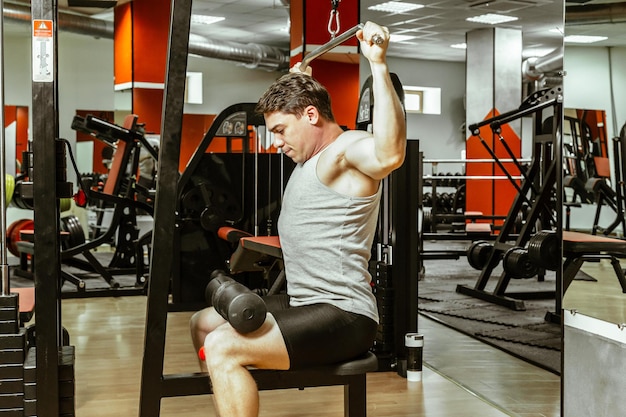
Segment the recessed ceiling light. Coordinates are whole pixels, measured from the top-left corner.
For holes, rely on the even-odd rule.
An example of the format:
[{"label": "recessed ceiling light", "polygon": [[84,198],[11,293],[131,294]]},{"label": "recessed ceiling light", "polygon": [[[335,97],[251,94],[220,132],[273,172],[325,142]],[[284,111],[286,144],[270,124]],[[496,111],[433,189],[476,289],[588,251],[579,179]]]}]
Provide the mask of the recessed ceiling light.
[{"label": "recessed ceiling light", "polygon": [[518,18],[513,16],[502,15],[489,13],[490,14],[486,14],[478,16],[466,18],[467,21],[476,22],[476,23],[493,24],[491,25],[502,23],[518,20]]},{"label": "recessed ceiling light", "polygon": [[564,41],[566,42],[573,43],[592,43],[602,41],[608,39],[608,37],[604,36],[598,36],[576,35],[569,35],[564,37]]},{"label": "recessed ceiling light", "polygon": [[190,18],[191,23],[208,25],[221,21],[225,20],[225,17],[218,17],[214,16],[202,15],[192,14]]},{"label": "recessed ceiling light", "polygon": [[397,34],[394,34],[390,35],[390,42],[402,42],[416,38],[416,36],[406,35]]},{"label": "recessed ceiling light", "polygon": [[382,3],[368,7],[368,10],[385,12],[394,13],[403,13],[425,7],[421,4],[407,3],[395,1],[390,1],[388,2]]},{"label": "recessed ceiling light", "polygon": [[465,43],[460,43],[456,44],[450,45],[451,48],[460,49],[467,49],[467,44]]}]

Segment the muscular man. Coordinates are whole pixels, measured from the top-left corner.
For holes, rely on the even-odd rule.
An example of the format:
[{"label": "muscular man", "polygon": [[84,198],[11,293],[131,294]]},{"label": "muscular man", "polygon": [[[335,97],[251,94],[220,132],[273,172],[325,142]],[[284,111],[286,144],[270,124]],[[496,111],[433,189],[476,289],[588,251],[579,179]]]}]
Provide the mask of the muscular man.
[{"label": "muscular man", "polygon": [[[370,63],[373,84],[374,106],[373,132],[343,130],[334,120],[328,92],[308,74],[293,70],[275,82],[260,99],[256,110],[264,114],[267,128],[274,133],[274,144],[297,163],[285,189],[278,225],[287,281],[287,294],[267,298],[268,314],[264,324],[256,331],[244,335],[237,333],[212,307],[198,312],[191,319],[192,338],[196,349],[204,345],[208,371],[213,385],[214,401],[220,416],[257,416],[259,404],[257,387],[246,367],[283,370],[347,360],[367,351],[373,345],[378,321],[376,302],[371,290],[368,266],[377,219],[382,179],[404,162],[406,134],[403,108],[394,90],[386,62],[389,34],[386,28],[368,22],[356,35],[360,42],[361,51]],[[385,41],[379,45],[371,41],[376,34]]]}]

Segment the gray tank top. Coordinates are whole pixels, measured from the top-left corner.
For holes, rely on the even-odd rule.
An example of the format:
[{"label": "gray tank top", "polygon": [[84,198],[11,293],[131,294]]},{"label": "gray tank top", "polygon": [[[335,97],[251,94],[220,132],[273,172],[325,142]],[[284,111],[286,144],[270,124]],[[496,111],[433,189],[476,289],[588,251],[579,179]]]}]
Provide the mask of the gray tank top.
[{"label": "gray tank top", "polygon": [[376,229],[381,189],[374,195],[366,197],[353,197],[340,194],[321,183],[316,174],[316,166],[322,151],[303,164],[298,164],[291,175],[285,190],[278,225],[287,281],[287,291],[291,298],[290,305],[297,306],[318,303],[328,303],[347,311],[363,315],[378,322],[378,312],[371,286],[371,277],[368,268],[374,234]]}]

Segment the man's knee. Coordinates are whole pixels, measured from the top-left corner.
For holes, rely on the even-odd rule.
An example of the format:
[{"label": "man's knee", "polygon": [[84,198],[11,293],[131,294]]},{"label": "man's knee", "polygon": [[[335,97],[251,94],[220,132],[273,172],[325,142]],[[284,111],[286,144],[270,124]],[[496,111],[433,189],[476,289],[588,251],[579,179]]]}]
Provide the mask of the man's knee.
[{"label": "man's knee", "polygon": [[199,312],[195,312],[191,317],[189,322],[190,328],[193,332],[198,327],[199,315],[200,312],[198,311]]},{"label": "man's knee", "polygon": [[223,326],[216,329],[208,334],[204,341],[204,347],[206,354],[208,368],[213,368],[217,366],[224,366],[228,362],[232,362],[237,356],[237,344],[227,326]]},{"label": "man's knee", "polygon": [[196,312],[191,316],[190,321],[190,327],[193,332],[201,332],[208,333],[215,329],[215,328],[220,325],[225,321],[217,313],[213,308],[207,308]]}]

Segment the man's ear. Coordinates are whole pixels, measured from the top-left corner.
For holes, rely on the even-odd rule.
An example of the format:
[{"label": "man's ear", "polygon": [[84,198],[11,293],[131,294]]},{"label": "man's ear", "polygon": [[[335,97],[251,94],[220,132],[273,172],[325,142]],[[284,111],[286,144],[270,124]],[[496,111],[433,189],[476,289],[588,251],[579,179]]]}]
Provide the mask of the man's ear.
[{"label": "man's ear", "polygon": [[320,119],[319,111],[318,110],[315,106],[311,105],[310,105],[306,107],[305,112],[305,116],[311,124],[317,124]]}]

